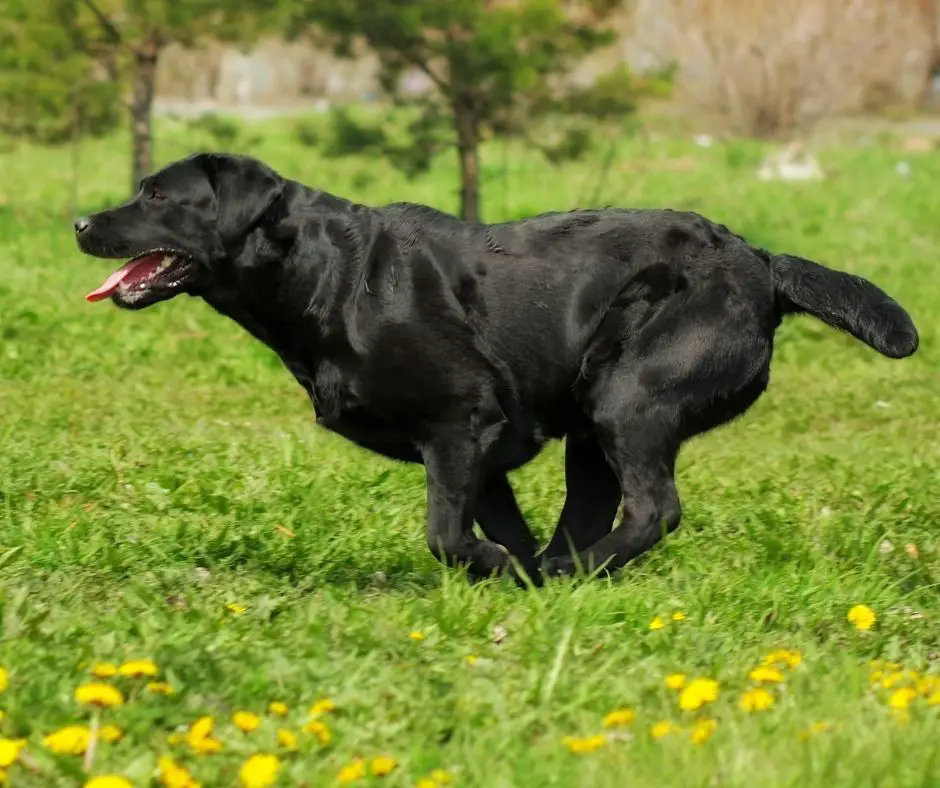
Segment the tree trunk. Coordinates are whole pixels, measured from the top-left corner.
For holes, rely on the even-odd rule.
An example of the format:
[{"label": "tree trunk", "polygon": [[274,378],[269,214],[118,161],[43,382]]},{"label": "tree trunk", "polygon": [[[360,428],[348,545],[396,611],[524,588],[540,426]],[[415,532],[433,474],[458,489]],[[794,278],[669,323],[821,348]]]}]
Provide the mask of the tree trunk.
[{"label": "tree trunk", "polygon": [[935,110],[937,106],[937,97],[935,93],[935,81],[940,72],[940,25],[938,25],[938,16],[940,12],[938,0],[919,0],[918,5],[922,15],[924,26],[931,36],[931,45],[929,59],[929,64],[920,98],[919,109]]},{"label": "tree trunk", "polygon": [[473,100],[466,97],[457,96],[453,104],[460,168],[460,217],[467,222],[476,223],[480,222],[479,199],[479,129]]},{"label": "tree trunk", "polygon": [[136,193],[141,179],[152,172],[153,165],[152,152],[152,109],[155,87],[156,69],[160,46],[159,38],[153,33],[141,47],[134,52],[132,80],[131,115],[132,151],[131,184],[131,193]]}]

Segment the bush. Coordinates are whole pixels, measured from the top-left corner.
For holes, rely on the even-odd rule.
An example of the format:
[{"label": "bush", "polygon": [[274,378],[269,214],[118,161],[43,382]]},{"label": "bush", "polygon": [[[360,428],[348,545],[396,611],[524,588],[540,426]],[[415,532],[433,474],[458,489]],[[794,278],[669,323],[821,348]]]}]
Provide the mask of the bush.
[{"label": "bush", "polygon": [[241,135],[241,127],[235,120],[215,114],[207,114],[187,123],[188,130],[195,135],[205,135],[211,142],[212,147],[218,149],[229,150],[234,148]]},{"label": "bush", "polygon": [[927,27],[919,0],[790,0],[784,3],[767,0],[674,0],[680,24],[677,28],[680,69],[679,82],[685,99],[698,106],[733,133],[767,138],[784,137],[806,129],[829,115],[862,109],[869,110],[918,99],[931,66],[933,34]]}]

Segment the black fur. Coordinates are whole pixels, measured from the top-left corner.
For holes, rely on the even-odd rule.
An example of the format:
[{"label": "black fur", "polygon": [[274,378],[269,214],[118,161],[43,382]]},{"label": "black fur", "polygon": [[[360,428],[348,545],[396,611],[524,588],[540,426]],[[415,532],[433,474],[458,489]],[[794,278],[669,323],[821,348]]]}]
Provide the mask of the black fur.
[{"label": "black fur", "polygon": [[[681,510],[673,474],[681,443],[743,414],[767,387],[775,330],[786,313],[806,312],[849,332],[888,357],[901,358],[917,350],[917,333],[908,315],[881,291],[862,279],[793,257],[772,255],[698,215],[667,210],[589,210],[547,214],[504,224],[470,225],[428,207],[401,203],[371,209],[288,180],[250,158],[199,153],[149,176],[131,202],[75,224],[81,250],[99,257],[133,256],[157,247],[178,251],[173,283],[160,278],[132,299],[120,291],[112,297],[118,305],[138,309],[182,292],[201,297],[271,347],[309,393],[320,424],[373,451],[395,459],[423,463],[428,471],[428,545],[438,559],[464,563],[475,577],[511,570],[510,553],[532,579],[603,565],[612,571],[642,553],[679,525]],[[553,537],[542,554],[517,507],[505,474],[531,460],[548,440],[567,436],[565,468],[568,495]],[[622,501],[623,522],[611,528]],[[474,535],[475,520],[487,539]]]}]

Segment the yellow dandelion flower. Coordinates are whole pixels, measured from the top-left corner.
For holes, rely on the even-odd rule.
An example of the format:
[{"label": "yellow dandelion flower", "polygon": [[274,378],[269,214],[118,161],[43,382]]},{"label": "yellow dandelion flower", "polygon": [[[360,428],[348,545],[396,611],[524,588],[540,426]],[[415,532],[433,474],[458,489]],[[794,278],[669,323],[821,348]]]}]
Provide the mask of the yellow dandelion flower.
[{"label": "yellow dandelion flower", "polygon": [[465,659],[468,665],[474,665],[478,662],[478,658],[476,655],[470,654],[465,656]]},{"label": "yellow dandelion flower", "polygon": [[889,706],[894,709],[906,709],[917,697],[918,694],[915,688],[906,687],[895,690],[889,698]]},{"label": "yellow dandelion flower", "polygon": [[671,617],[673,621],[680,622],[686,620],[686,616],[682,611],[676,611],[672,613]]},{"label": "yellow dandelion flower", "polygon": [[818,721],[813,723],[805,729],[801,730],[799,734],[799,738],[805,741],[812,737],[821,733],[832,729],[831,723],[824,721]]},{"label": "yellow dandelion flower", "polygon": [[288,707],[284,702],[274,701],[268,705],[268,712],[275,716],[286,716],[288,712]]},{"label": "yellow dandelion flower", "polygon": [[104,775],[97,776],[89,780],[84,784],[84,788],[133,788],[132,783],[125,777],[118,775]]},{"label": "yellow dandelion flower", "polygon": [[12,739],[0,738],[0,769],[5,769],[13,764],[17,759],[21,750],[25,748],[27,742],[26,739]]},{"label": "yellow dandelion flower", "polygon": [[100,739],[108,743],[115,743],[124,737],[124,731],[119,727],[112,724],[104,724],[99,730],[98,735]]},{"label": "yellow dandelion flower", "polygon": [[232,720],[234,725],[243,732],[248,733],[254,731],[259,727],[261,720],[259,716],[251,712],[245,711],[238,711],[233,714]]},{"label": "yellow dandelion flower", "polygon": [[453,775],[448,771],[441,769],[436,769],[431,771],[430,778],[437,783],[442,784],[450,784],[453,780]]},{"label": "yellow dandelion flower", "polygon": [[78,687],[75,691],[74,695],[76,702],[101,708],[120,706],[124,703],[123,694],[115,687],[102,683],[90,683]]},{"label": "yellow dandelion flower", "polygon": [[665,626],[665,624],[661,617],[657,616],[650,621],[648,627],[650,631],[655,631],[663,629]]},{"label": "yellow dandelion flower", "polygon": [[717,700],[719,689],[719,683],[713,679],[697,678],[687,684],[680,693],[679,702],[680,708],[684,710],[695,710],[701,708],[704,704]]},{"label": "yellow dandelion flower", "polygon": [[854,606],[848,611],[847,620],[855,626],[859,630],[865,631],[870,629],[876,621],[876,615],[870,607],[860,604]]},{"label": "yellow dandelion flower", "polygon": [[371,773],[377,777],[383,777],[388,775],[397,768],[398,763],[395,758],[388,756],[379,756],[372,759],[370,766]]},{"label": "yellow dandelion flower", "polygon": [[604,717],[603,722],[604,727],[610,728],[628,726],[635,720],[635,713],[633,709],[627,708],[623,708],[612,711]]},{"label": "yellow dandelion flower", "polygon": [[655,740],[660,740],[666,736],[678,730],[678,728],[670,722],[664,720],[653,724],[650,729],[650,735]]},{"label": "yellow dandelion flower", "polygon": [[927,697],[926,702],[928,705],[935,706],[940,705],[940,688],[935,690]]},{"label": "yellow dandelion flower", "polygon": [[425,639],[425,634],[419,631],[410,631],[408,637],[415,641],[420,641]]},{"label": "yellow dandelion flower", "polygon": [[750,680],[761,683],[780,683],[784,681],[784,675],[780,670],[774,667],[766,665],[755,667],[749,674]]},{"label": "yellow dandelion flower", "polygon": [[279,745],[285,749],[292,750],[296,750],[298,747],[298,740],[296,734],[290,730],[285,728],[279,728],[276,732],[276,737]]},{"label": "yellow dandelion flower", "polygon": [[280,762],[277,756],[269,754],[257,754],[250,757],[242,766],[239,773],[241,783],[244,788],[266,788],[274,784],[280,768]]},{"label": "yellow dandelion flower", "polygon": [[328,698],[324,698],[315,702],[310,708],[309,713],[312,716],[317,716],[334,711],[336,707],[334,702]]},{"label": "yellow dandelion flower", "polygon": [[149,682],[146,686],[146,690],[152,694],[163,695],[168,696],[174,694],[174,689],[168,682]]},{"label": "yellow dandelion flower", "polygon": [[918,694],[927,697],[940,688],[940,677],[933,675],[928,675],[920,678],[917,683],[917,688]]},{"label": "yellow dandelion flower", "polygon": [[118,669],[119,675],[132,678],[149,677],[154,677],[158,675],[158,670],[157,665],[151,660],[150,659],[138,660],[128,661],[120,665]]},{"label": "yellow dandelion flower", "polygon": [[340,784],[348,784],[359,780],[365,776],[365,762],[361,759],[357,759],[345,766],[338,772],[337,779]]},{"label": "yellow dandelion flower", "polygon": [[802,657],[799,652],[785,649],[778,649],[770,652],[763,658],[763,664],[771,666],[781,666],[793,669],[801,665]]},{"label": "yellow dandelion flower", "polygon": [[881,683],[884,688],[889,689],[899,684],[906,683],[916,685],[920,678],[919,674],[915,671],[907,671],[901,670],[889,674],[883,677]]},{"label": "yellow dandelion flower", "polygon": [[214,727],[214,721],[212,717],[208,716],[203,716],[196,720],[191,726],[188,733],[188,738],[206,738],[212,734]]},{"label": "yellow dandelion flower", "polygon": [[4,692],[8,688],[9,684],[9,679],[8,672],[4,668],[0,667],[0,693]]},{"label": "yellow dandelion flower", "polygon": [[186,743],[198,754],[213,754],[223,750],[222,742],[212,737],[214,722],[213,718],[209,716],[203,716],[193,723],[184,738]]},{"label": "yellow dandelion flower", "polygon": [[602,734],[585,737],[564,737],[562,743],[567,747],[569,751],[575,754],[583,754],[592,752],[602,747],[606,744],[606,737]]},{"label": "yellow dandelion flower", "polygon": [[189,744],[193,751],[200,755],[206,755],[215,754],[221,751],[224,747],[223,743],[219,740],[211,737],[190,741]]},{"label": "yellow dandelion flower", "polygon": [[746,691],[742,696],[739,705],[744,711],[753,712],[766,710],[774,705],[775,700],[772,694],[763,688],[753,688]]},{"label": "yellow dandelion flower", "polygon": [[201,784],[195,780],[186,768],[177,764],[170,758],[166,756],[161,756],[158,761],[158,772],[161,783],[167,788],[201,788]]},{"label": "yellow dandelion flower", "polygon": [[236,616],[240,616],[244,614],[247,610],[246,606],[242,605],[238,603],[230,603],[226,605],[226,609],[231,613]]},{"label": "yellow dandelion flower", "polygon": [[332,734],[329,728],[326,724],[319,720],[314,719],[305,723],[303,727],[303,732],[313,734],[317,739],[320,745],[324,747],[328,746],[332,741]]},{"label": "yellow dandelion flower", "polygon": [[62,728],[48,735],[43,738],[43,746],[57,754],[82,755],[86,752],[91,736],[89,727],[74,725]]},{"label": "yellow dandelion flower", "polygon": [[702,719],[695,722],[690,735],[691,739],[694,744],[701,744],[708,740],[717,728],[718,722],[714,719]]},{"label": "yellow dandelion flower", "polygon": [[905,677],[904,673],[899,671],[885,675],[882,675],[880,682],[881,686],[885,689],[891,689],[901,682]]},{"label": "yellow dandelion flower", "polygon": [[686,674],[680,673],[676,673],[666,676],[664,683],[666,687],[673,690],[681,690],[685,686],[687,678]]},{"label": "yellow dandelion flower", "polygon": [[93,665],[90,672],[95,678],[104,679],[111,678],[118,674],[118,669],[116,665],[108,662],[98,663]]}]

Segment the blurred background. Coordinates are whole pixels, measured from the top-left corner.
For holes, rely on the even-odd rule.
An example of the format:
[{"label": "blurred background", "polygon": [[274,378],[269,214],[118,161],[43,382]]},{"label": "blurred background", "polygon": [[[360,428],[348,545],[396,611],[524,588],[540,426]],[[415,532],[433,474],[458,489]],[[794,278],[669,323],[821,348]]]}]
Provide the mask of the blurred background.
[{"label": "blurred background", "polygon": [[[736,138],[790,143],[753,167],[761,178],[818,179],[824,174],[806,146],[826,129],[849,128],[870,136],[889,128],[906,134],[905,148],[917,153],[933,150],[940,122],[940,4],[935,0],[263,0],[6,0],[0,29],[0,140],[7,153],[24,142],[65,147],[70,153],[55,169],[55,180],[73,208],[96,197],[93,184],[81,195],[82,145],[103,138],[127,153],[109,157],[108,176],[122,176],[130,188],[157,164],[200,147],[266,154],[273,139],[331,160],[367,156],[371,165],[355,169],[354,186],[367,187],[383,173],[397,183],[399,198],[429,195],[408,185],[432,170],[440,156],[453,165],[452,188],[434,191],[436,204],[470,219],[505,219],[539,206],[512,203],[511,169],[520,151],[539,154],[538,167],[589,162],[556,209],[621,198],[610,172],[623,141],[664,131],[689,135],[701,147]],[[14,201],[16,188],[0,182],[0,201]],[[93,155],[83,165],[98,173],[101,159]],[[4,160],[8,177],[17,169]]]}]

